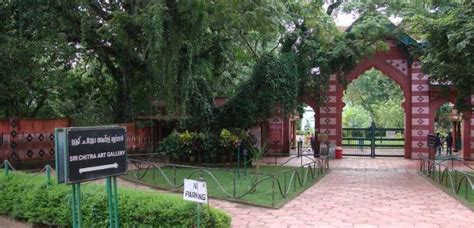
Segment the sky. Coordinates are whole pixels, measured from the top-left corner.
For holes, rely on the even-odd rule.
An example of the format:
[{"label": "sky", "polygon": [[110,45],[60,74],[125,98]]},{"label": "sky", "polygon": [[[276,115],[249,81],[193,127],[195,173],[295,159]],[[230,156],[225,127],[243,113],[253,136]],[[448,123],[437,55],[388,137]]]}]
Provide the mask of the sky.
[{"label": "sky", "polygon": [[[331,16],[335,19],[335,22],[337,26],[346,27],[350,26],[357,18],[359,16],[355,14],[348,14],[340,12],[336,15]],[[389,18],[393,23],[397,24],[401,22],[402,18],[400,17],[389,17]]]}]

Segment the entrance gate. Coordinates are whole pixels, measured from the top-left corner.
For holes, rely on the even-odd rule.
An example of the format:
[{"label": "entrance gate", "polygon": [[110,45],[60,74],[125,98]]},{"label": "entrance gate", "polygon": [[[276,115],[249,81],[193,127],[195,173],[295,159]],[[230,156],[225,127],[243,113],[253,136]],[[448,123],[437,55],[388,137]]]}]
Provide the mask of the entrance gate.
[{"label": "entrance gate", "polygon": [[382,157],[404,157],[404,128],[376,128],[373,123],[372,126],[368,128],[342,128],[342,143],[345,156],[368,156],[373,158],[377,156]]}]

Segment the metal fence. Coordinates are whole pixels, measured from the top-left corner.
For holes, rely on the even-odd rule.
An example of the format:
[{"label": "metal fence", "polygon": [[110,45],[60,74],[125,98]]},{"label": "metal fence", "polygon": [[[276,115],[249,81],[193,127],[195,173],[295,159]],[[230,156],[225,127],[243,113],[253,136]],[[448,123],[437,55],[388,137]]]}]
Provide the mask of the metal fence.
[{"label": "metal fence", "polygon": [[[289,157],[286,161],[277,160],[276,166],[273,160],[265,164],[273,164],[272,167],[285,167],[284,170],[268,173],[264,172],[258,173],[249,169],[233,167],[221,168],[203,167],[174,164],[169,164],[133,159],[129,159],[129,172],[123,177],[128,180],[137,183],[174,192],[181,192],[183,187],[183,179],[195,179],[202,178],[210,185],[214,186],[213,190],[210,192],[210,196],[227,200],[274,208],[278,208],[291,199],[291,195],[302,191],[313,184],[325,174],[329,168],[329,161],[327,157],[314,158],[306,155],[298,156],[294,155]],[[269,199],[268,204],[256,204],[248,199],[254,197],[261,197]],[[297,166],[286,166],[291,163],[297,163]],[[259,196],[254,194],[258,188]],[[305,162],[301,162],[303,157]]]},{"label": "metal fence", "polygon": [[451,157],[445,158],[441,160],[434,160],[420,154],[420,172],[421,172],[430,178],[435,182],[443,186],[449,191],[461,197],[470,202],[471,207],[474,207],[474,163],[470,161],[463,160],[455,157]]},{"label": "metal fence", "polygon": [[374,157],[378,156],[385,157],[404,157],[404,128],[377,128],[373,125],[368,128],[342,128],[342,144],[344,148],[344,156],[367,156]]}]

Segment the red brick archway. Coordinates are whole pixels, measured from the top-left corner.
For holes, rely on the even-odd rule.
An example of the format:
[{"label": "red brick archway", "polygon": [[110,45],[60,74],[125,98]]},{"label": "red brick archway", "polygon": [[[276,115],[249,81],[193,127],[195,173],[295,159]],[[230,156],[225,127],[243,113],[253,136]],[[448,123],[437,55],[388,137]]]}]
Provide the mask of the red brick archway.
[{"label": "red brick archway", "polygon": [[[405,113],[405,150],[404,157],[408,159],[412,158],[417,159],[419,154],[427,155],[428,151],[427,142],[427,135],[434,132],[434,117],[437,107],[447,101],[452,101],[454,92],[449,98],[438,98],[441,96],[432,96],[439,93],[431,88],[428,81],[428,75],[422,73],[420,62],[417,60],[411,61],[410,58],[402,48],[401,44],[394,40],[387,40],[390,50],[383,52],[378,52],[374,55],[365,59],[359,63],[357,67],[347,76],[346,81],[350,82],[356,79],[366,71],[372,68],[376,68],[398,84],[402,90],[405,99],[402,105]],[[311,106],[315,111],[316,131],[329,135],[329,140],[333,145],[342,146],[342,112],[344,105],[342,101],[343,92],[345,88],[334,75],[330,77],[329,86],[329,91],[324,95],[325,105],[318,107],[306,98],[302,100]],[[463,128],[463,157],[468,158],[474,158],[474,115],[464,115]],[[471,101],[474,102],[474,95]]]},{"label": "red brick archway", "polygon": [[[405,118],[405,129],[407,129],[407,132],[411,131],[406,122],[406,113],[408,112],[406,103],[410,88],[406,75],[403,75],[403,73],[393,66],[383,58],[380,58],[380,53],[379,56],[370,57],[364,60],[348,75],[346,79],[348,84],[359,77],[366,71],[374,68],[381,71],[385,75],[389,78],[397,83],[400,87],[402,91],[404,99],[402,106],[404,110]],[[345,105],[343,101],[343,96],[345,89],[341,84],[338,84],[336,91],[336,134],[336,145],[342,145],[342,115],[343,109]],[[405,157],[409,156],[408,154],[409,148],[405,147]],[[406,64],[406,60],[401,60],[399,64]]]},{"label": "red brick archway", "polygon": [[[346,82],[351,82],[357,78],[366,71],[372,68],[376,68],[398,84],[403,92],[404,98],[403,106],[404,112],[405,140],[404,157],[408,159],[417,159],[420,154],[427,155],[429,150],[427,144],[427,135],[434,132],[434,118],[437,109],[440,105],[449,101],[454,103],[455,91],[451,91],[448,97],[441,96],[439,89],[429,84],[429,75],[424,74],[421,70],[421,65],[418,59],[412,60],[407,53],[406,47],[401,42],[394,40],[386,40],[389,47],[389,51],[378,52],[373,55],[362,60],[350,74],[346,78]],[[312,107],[315,112],[315,127],[318,132],[327,134],[331,144],[338,146],[342,146],[342,112],[344,105],[342,99],[344,87],[338,80],[334,74],[329,78],[329,90],[323,96],[324,103],[320,107],[316,101],[304,96],[299,98],[300,101],[305,103]],[[474,159],[474,115],[468,114],[463,114],[462,131],[463,157]],[[470,102],[474,104],[474,94]]]}]

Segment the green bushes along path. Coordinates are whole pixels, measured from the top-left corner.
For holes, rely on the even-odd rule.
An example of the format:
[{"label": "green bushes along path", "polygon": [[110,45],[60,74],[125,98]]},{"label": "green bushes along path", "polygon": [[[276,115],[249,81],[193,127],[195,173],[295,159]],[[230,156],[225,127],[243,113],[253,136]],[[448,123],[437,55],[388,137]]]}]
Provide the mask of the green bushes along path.
[{"label": "green bushes along path", "polygon": [[[70,200],[71,201],[71,186],[54,184],[47,185],[45,176],[14,172],[7,176],[0,175],[0,213],[16,219],[25,220],[34,224],[57,225],[68,225],[72,224]],[[120,223],[126,226],[141,225],[150,225],[154,227],[192,227],[195,223],[195,215],[196,205],[182,200],[180,197],[170,194],[142,191],[124,188],[119,188]],[[82,220],[84,227],[107,227],[108,223],[107,196],[104,186],[93,184],[85,184],[82,188],[82,199],[81,203],[82,215]],[[220,210],[206,207],[203,210],[203,224],[207,227],[230,227],[231,217]]]}]

